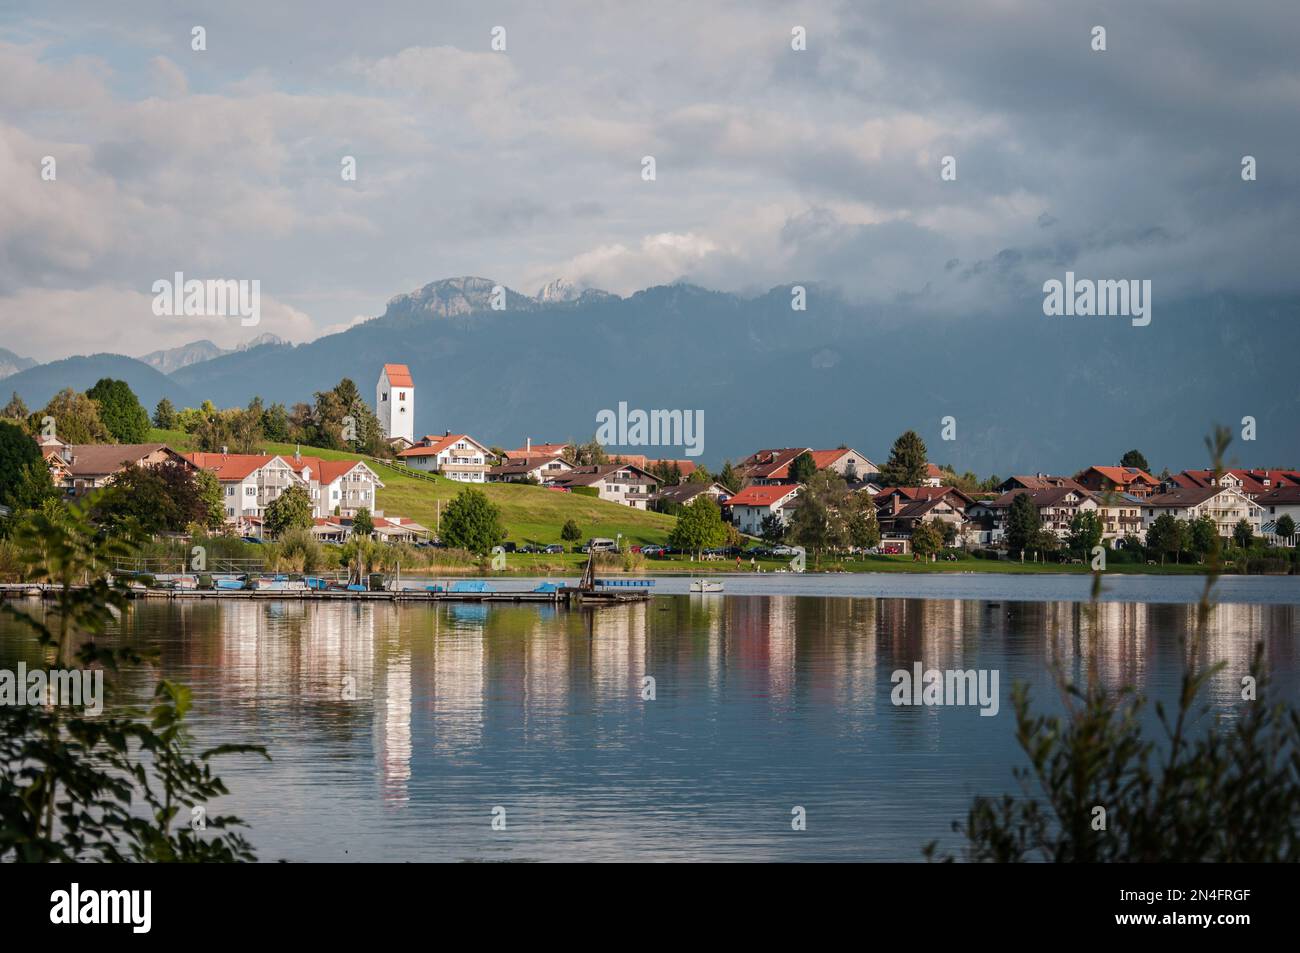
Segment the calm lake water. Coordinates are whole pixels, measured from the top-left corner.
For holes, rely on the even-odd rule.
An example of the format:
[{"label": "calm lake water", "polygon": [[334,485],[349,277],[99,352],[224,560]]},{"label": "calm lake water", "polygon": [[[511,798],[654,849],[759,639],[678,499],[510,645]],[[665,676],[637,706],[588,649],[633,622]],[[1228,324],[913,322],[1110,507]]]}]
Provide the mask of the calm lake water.
[{"label": "calm lake water", "polygon": [[[1087,579],[1038,577],[910,576],[727,578],[727,595],[659,595],[649,602],[587,612],[528,606],[412,606],[283,602],[139,602],[115,634],[158,649],[161,673],[193,687],[197,740],[266,744],[275,760],[231,757],[219,768],[233,793],[213,808],[242,815],[262,860],[917,860],[924,842],[954,845],[949,824],[963,815],[973,795],[1015,791],[1012,768],[1021,764],[1009,697],[1012,681],[1028,681],[1045,708],[1053,707],[1049,668],[1054,649],[1070,668],[1093,646],[1101,679],[1169,699],[1180,675],[1179,636],[1190,628],[1201,579],[1114,576],[1095,631],[1084,615]],[[1262,639],[1278,692],[1296,701],[1300,669],[1300,579],[1250,577],[1222,582],[1206,658],[1227,662],[1208,699],[1223,708],[1236,698],[1254,643]],[[983,718],[976,707],[894,707],[890,674],[920,661],[926,668],[998,670],[1000,712]],[[0,668],[38,660],[25,633],[0,620]],[[134,674],[119,681],[122,697],[145,695],[158,672]],[[806,809],[807,830],[790,828],[795,805]],[[506,830],[492,830],[493,808],[504,808]],[[654,677],[655,699],[642,700],[645,676]],[[656,589],[668,593],[686,580],[661,580]]]}]

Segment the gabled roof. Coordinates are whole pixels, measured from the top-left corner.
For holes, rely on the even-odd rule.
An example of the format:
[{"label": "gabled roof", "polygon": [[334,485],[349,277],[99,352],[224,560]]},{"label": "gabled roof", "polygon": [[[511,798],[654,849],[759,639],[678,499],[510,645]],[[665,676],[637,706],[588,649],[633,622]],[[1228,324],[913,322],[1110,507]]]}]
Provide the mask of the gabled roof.
[{"label": "gabled roof", "polygon": [[[209,452],[194,452],[184,455],[188,460],[200,468],[214,473],[219,480],[228,481],[243,480],[264,465],[277,458],[275,455],[253,454],[225,454]],[[288,461],[278,458],[287,465]]]},{"label": "gabled roof", "polygon": [[662,487],[656,494],[656,498],[662,500],[669,500],[683,504],[688,503],[696,497],[711,490],[717,491],[720,496],[728,498],[731,494],[727,488],[716,482],[697,482],[684,483]]},{"label": "gabled roof", "polygon": [[467,434],[447,434],[442,436],[428,435],[422,439],[433,442],[429,445],[417,445],[402,451],[397,456],[402,457],[421,457],[434,456],[450,448],[459,441],[467,441],[486,454],[490,451]]},{"label": "gabled roof", "polygon": [[637,465],[626,464],[607,464],[592,466],[576,467],[548,479],[548,483],[553,483],[560,486],[589,486],[623,470],[635,471],[646,481],[658,484],[659,479]]},{"label": "gabled roof", "polygon": [[1165,493],[1154,495],[1143,501],[1143,507],[1170,507],[1174,508],[1196,506],[1224,492],[1242,494],[1234,487],[1210,486],[1208,487],[1180,487]]},{"label": "gabled roof", "polygon": [[[63,461],[68,471],[75,477],[97,477],[115,473],[130,464],[136,464],[145,457],[161,449],[178,461],[191,462],[162,443],[147,444],[69,445],[65,447],[71,456],[71,461]],[[50,447],[46,449],[61,454],[62,448]]]},{"label": "gabled roof", "polygon": [[896,495],[908,500],[922,500],[937,499],[950,494],[955,495],[968,507],[976,502],[973,498],[956,487],[948,486],[922,486],[920,487],[890,487],[882,488],[874,495],[873,499],[877,504],[887,502],[889,498]]},{"label": "gabled roof", "polygon": [[404,364],[386,363],[383,367],[383,371],[389,382],[390,386],[397,387],[414,387],[413,380],[408,366]]},{"label": "gabled roof", "polygon": [[747,487],[728,499],[724,505],[731,506],[742,505],[760,507],[769,507],[783,502],[786,498],[798,493],[801,485],[786,485],[764,486],[755,485]]},{"label": "gabled roof", "polygon": [[550,455],[557,456],[563,453],[568,447],[569,443],[534,443],[529,447],[520,447],[513,450],[505,451],[504,456],[508,459],[514,459],[539,455]]},{"label": "gabled roof", "polygon": [[1088,470],[1097,472],[1113,483],[1120,486],[1127,486],[1131,484],[1140,482],[1155,487],[1159,482],[1144,470],[1134,467],[1106,466],[1091,466]]},{"label": "gabled roof", "polygon": [[1287,485],[1278,487],[1256,498],[1255,502],[1263,506],[1283,504],[1300,504],[1300,485]]},{"label": "gabled roof", "polygon": [[523,475],[538,469],[550,467],[558,471],[568,471],[572,469],[571,465],[558,456],[552,455],[534,455],[534,456],[516,459],[512,458],[501,464],[492,467],[487,471],[491,475]]},{"label": "gabled roof", "polygon": [[1056,505],[1071,494],[1078,496],[1082,500],[1095,499],[1094,495],[1085,490],[1070,486],[1053,486],[1037,490],[1017,489],[1011,490],[990,501],[981,501],[979,505],[994,509],[1009,508],[1016,496],[1027,495],[1039,509]]},{"label": "gabled roof", "polygon": [[782,448],[780,449],[766,449],[757,451],[738,464],[736,468],[746,479],[789,479],[789,465],[804,452],[812,453],[810,448]]}]

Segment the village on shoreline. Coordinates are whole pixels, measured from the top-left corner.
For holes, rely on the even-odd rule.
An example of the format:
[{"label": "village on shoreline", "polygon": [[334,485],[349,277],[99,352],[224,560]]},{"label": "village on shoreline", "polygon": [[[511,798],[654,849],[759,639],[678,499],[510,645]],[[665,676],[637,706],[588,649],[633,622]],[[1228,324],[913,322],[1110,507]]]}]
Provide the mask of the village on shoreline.
[{"label": "village on shoreline", "polygon": [[[731,571],[1200,572],[1216,546],[1232,571],[1295,573],[1296,520],[1300,520],[1300,470],[1259,468],[1190,469],[1153,475],[1139,450],[1067,475],[1041,472],[982,479],[930,463],[926,445],[913,430],[898,437],[882,465],[849,446],[764,448],[712,472],[696,461],[611,452],[598,441],[533,442],[508,451],[461,432],[414,436],[415,382],[407,365],[385,364],[371,406],[348,379],[308,404],[241,409],[175,408],[162,399],[150,417],[124,382],[104,379],[84,394],[67,389],[34,414],[15,395],[0,417],[31,449],[6,455],[42,470],[47,482],[16,466],[0,487],[0,522],[55,499],[70,501],[116,486],[123,490],[113,518],[136,517],[154,539],[156,551],[177,551],[197,539],[235,559],[309,569],[336,561],[345,566],[364,542],[371,566],[384,564],[386,548],[445,573],[535,575],[577,571],[593,551],[606,571],[657,572]],[[329,550],[353,547],[332,560]]]}]

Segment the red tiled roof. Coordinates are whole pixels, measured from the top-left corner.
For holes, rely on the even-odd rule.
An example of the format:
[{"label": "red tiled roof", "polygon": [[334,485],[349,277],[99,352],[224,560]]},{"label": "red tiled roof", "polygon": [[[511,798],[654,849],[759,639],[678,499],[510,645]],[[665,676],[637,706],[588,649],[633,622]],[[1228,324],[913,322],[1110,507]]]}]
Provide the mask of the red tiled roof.
[{"label": "red tiled roof", "polygon": [[413,387],[413,381],[408,366],[404,364],[386,363],[384,366],[384,372],[388,379],[391,387]]},{"label": "red tiled roof", "polygon": [[398,457],[416,457],[435,456],[463,439],[480,446],[468,434],[447,434],[442,436],[428,435],[423,440],[435,442],[428,446],[417,445],[399,453]]},{"label": "red tiled roof", "polygon": [[1101,474],[1113,483],[1122,486],[1126,486],[1140,481],[1152,486],[1158,485],[1158,481],[1144,470],[1134,467],[1106,466],[1092,466],[1091,469]]},{"label": "red tiled roof", "polygon": [[512,459],[542,455],[559,456],[569,445],[565,443],[535,443],[528,447],[521,447],[505,452],[506,457]]},{"label": "red tiled roof", "polygon": [[226,454],[207,452],[194,452],[185,455],[186,459],[202,469],[213,472],[219,480],[242,480],[274,458],[274,455],[250,454]]},{"label": "red tiled roof", "polygon": [[786,485],[766,486],[757,485],[744,488],[725,502],[727,506],[745,505],[760,507],[769,507],[781,501],[786,497],[798,490],[797,485]]}]

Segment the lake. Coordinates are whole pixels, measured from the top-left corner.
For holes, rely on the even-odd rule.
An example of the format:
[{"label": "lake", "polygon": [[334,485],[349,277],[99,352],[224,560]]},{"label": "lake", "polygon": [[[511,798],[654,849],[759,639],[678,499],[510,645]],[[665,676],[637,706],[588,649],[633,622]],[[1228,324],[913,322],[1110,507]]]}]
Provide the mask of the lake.
[{"label": "lake", "polygon": [[[1012,768],[1024,762],[1014,739],[1011,685],[1025,680],[1046,709],[1053,707],[1050,667],[1054,654],[1072,671],[1093,646],[1099,675],[1110,686],[1129,684],[1160,698],[1173,698],[1180,672],[1179,636],[1191,629],[1202,579],[1148,576],[1110,576],[1095,630],[1086,616],[1087,577],[961,575],[787,576],[776,578],[725,577],[725,595],[684,595],[687,579],[660,579],[651,601],[590,611],[538,606],[331,604],[290,601],[137,602],[113,635],[158,649],[160,673],[194,688],[193,732],[200,743],[264,743],[275,760],[229,757],[219,767],[232,792],[212,809],[240,814],[261,859],[298,861],[813,860],[918,860],[927,841],[954,846],[949,823],[963,816],[973,795],[1015,791]],[[1277,695],[1296,701],[1300,656],[1300,578],[1236,577],[1221,581],[1205,655],[1225,663],[1206,699],[1223,710],[1237,698],[1255,640],[1263,640]],[[923,667],[997,671],[999,712],[984,717],[977,706],[893,706],[891,672]],[[0,619],[0,668],[39,661],[26,634]],[[135,672],[119,679],[120,697],[144,698],[158,672]],[[794,808],[806,813],[806,830],[791,829]]]}]

